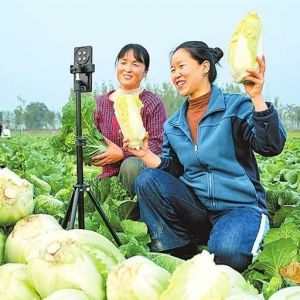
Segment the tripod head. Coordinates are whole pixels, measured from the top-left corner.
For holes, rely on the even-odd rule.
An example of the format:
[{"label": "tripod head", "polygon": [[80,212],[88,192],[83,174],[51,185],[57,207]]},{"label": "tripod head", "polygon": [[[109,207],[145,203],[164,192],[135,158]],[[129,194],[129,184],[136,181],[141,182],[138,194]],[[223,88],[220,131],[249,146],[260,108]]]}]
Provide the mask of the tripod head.
[{"label": "tripod head", "polygon": [[70,73],[75,75],[74,76],[74,91],[87,92],[91,92],[92,90],[92,74],[95,70],[95,66],[92,62],[92,47],[90,46],[84,46],[82,47],[78,47],[74,48],[74,65],[70,65]]}]

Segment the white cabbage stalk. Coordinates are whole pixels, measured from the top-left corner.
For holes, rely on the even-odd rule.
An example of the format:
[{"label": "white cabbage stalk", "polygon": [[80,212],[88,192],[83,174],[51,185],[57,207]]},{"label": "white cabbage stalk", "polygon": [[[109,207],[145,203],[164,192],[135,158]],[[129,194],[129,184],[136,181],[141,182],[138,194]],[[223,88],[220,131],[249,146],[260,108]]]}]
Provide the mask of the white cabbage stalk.
[{"label": "white cabbage stalk", "polygon": [[11,300],[40,300],[41,298],[37,292],[33,287],[28,279],[27,266],[26,264],[8,263],[0,266],[0,299]]},{"label": "white cabbage stalk", "polygon": [[270,300],[299,300],[300,298],[300,286],[292,286],[290,287],[286,287],[281,289],[273,294],[269,299]]},{"label": "white cabbage stalk", "polygon": [[261,58],[263,53],[262,52],[262,46],[263,36],[262,23],[257,13],[250,12],[240,22],[237,26],[230,40],[228,50],[228,58],[230,70],[233,80],[237,83],[245,83],[244,77],[247,75],[246,69],[251,68],[258,70],[259,66],[256,60],[257,56]]},{"label": "white cabbage stalk", "polygon": [[[162,293],[168,286],[171,275],[168,271],[157,265],[146,257],[138,255],[131,257],[114,267],[108,275],[106,283],[107,289],[107,300],[159,300]],[[174,297],[173,299],[182,299]]]},{"label": "white cabbage stalk", "polygon": [[129,147],[138,149],[142,146],[146,131],[143,124],[140,111],[143,106],[143,104],[139,98],[138,94],[121,94],[114,102],[114,108],[116,117],[122,131],[122,133],[125,138],[129,138],[130,142]]},{"label": "white cabbage stalk", "polygon": [[45,298],[42,299],[45,300],[68,300],[66,299],[75,300],[90,300],[90,299],[83,291],[74,289],[62,289],[55,292],[49,296]]},{"label": "white cabbage stalk", "polygon": [[7,263],[27,263],[27,257],[36,243],[39,243],[41,239],[46,237],[41,233],[47,233],[54,230],[62,230],[61,226],[58,222],[53,216],[44,214],[36,214],[24,218],[18,221],[15,225],[12,231],[9,235],[6,241],[4,251],[4,261]]},{"label": "white cabbage stalk", "polygon": [[173,273],[168,287],[162,294],[160,300],[172,300],[176,299],[185,300],[197,300],[201,299],[210,300],[224,300],[229,290],[229,286],[230,276],[224,272],[219,271],[214,262],[214,255],[205,250],[203,250],[201,254],[197,254],[193,258],[186,261],[177,267]]},{"label": "white cabbage stalk", "polygon": [[2,168],[4,169],[0,169],[0,225],[13,225],[19,220],[23,218],[32,214],[34,208],[33,191],[33,185],[29,182],[27,180],[23,179],[13,172],[7,168]]}]

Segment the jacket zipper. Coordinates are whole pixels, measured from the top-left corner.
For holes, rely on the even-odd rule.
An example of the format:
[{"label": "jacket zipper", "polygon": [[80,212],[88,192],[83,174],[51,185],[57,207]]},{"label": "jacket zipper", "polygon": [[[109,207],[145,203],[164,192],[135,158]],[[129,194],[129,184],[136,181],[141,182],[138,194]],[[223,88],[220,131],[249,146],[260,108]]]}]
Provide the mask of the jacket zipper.
[{"label": "jacket zipper", "polygon": [[194,152],[197,153],[198,153],[198,145],[196,144],[194,144]]}]

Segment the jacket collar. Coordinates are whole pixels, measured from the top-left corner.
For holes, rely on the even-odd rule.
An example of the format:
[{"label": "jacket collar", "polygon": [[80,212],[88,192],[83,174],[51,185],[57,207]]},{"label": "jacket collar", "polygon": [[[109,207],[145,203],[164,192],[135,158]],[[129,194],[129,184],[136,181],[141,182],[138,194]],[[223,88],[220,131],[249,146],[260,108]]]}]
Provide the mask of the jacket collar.
[{"label": "jacket collar", "polygon": [[[212,113],[218,111],[224,111],[225,109],[225,102],[223,93],[221,89],[216,86],[212,84],[211,86],[212,88],[211,96],[209,101],[207,110],[204,115],[203,118]],[[186,98],[178,111],[170,118],[169,122],[177,127],[178,125],[187,123],[186,120],[186,112],[188,105],[188,98]]]}]

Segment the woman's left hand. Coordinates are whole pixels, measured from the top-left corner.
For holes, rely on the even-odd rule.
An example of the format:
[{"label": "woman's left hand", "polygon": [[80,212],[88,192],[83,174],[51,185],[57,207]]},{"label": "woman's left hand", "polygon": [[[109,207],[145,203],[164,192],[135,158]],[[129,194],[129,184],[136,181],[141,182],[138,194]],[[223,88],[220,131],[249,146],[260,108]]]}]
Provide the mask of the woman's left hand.
[{"label": "woman's left hand", "polygon": [[92,157],[92,165],[102,167],[106,165],[112,164],[117,162],[123,159],[123,152],[121,148],[117,145],[108,139],[104,137],[105,140],[108,146],[107,150],[103,153],[99,155]]},{"label": "woman's left hand", "polygon": [[134,149],[129,147],[130,141],[128,138],[124,138],[123,141],[123,147],[136,157],[143,158],[147,152],[149,148],[148,147],[149,136],[148,132],[146,132],[142,147],[139,149]]},{"label": "woman's left hand", "polygon": [[258,96],[260,97],[261,95],[264,83],[264,77],[266,65],[265,62],[265,57],[263,54],[262,59],[256,56],[256,61],[258,62],[259,66],[259,70],[255,69],[249,69],[245,70],[250,74],[242,78],[247,82],[244,86],[247,93],[252,99],[257,97]]}]

